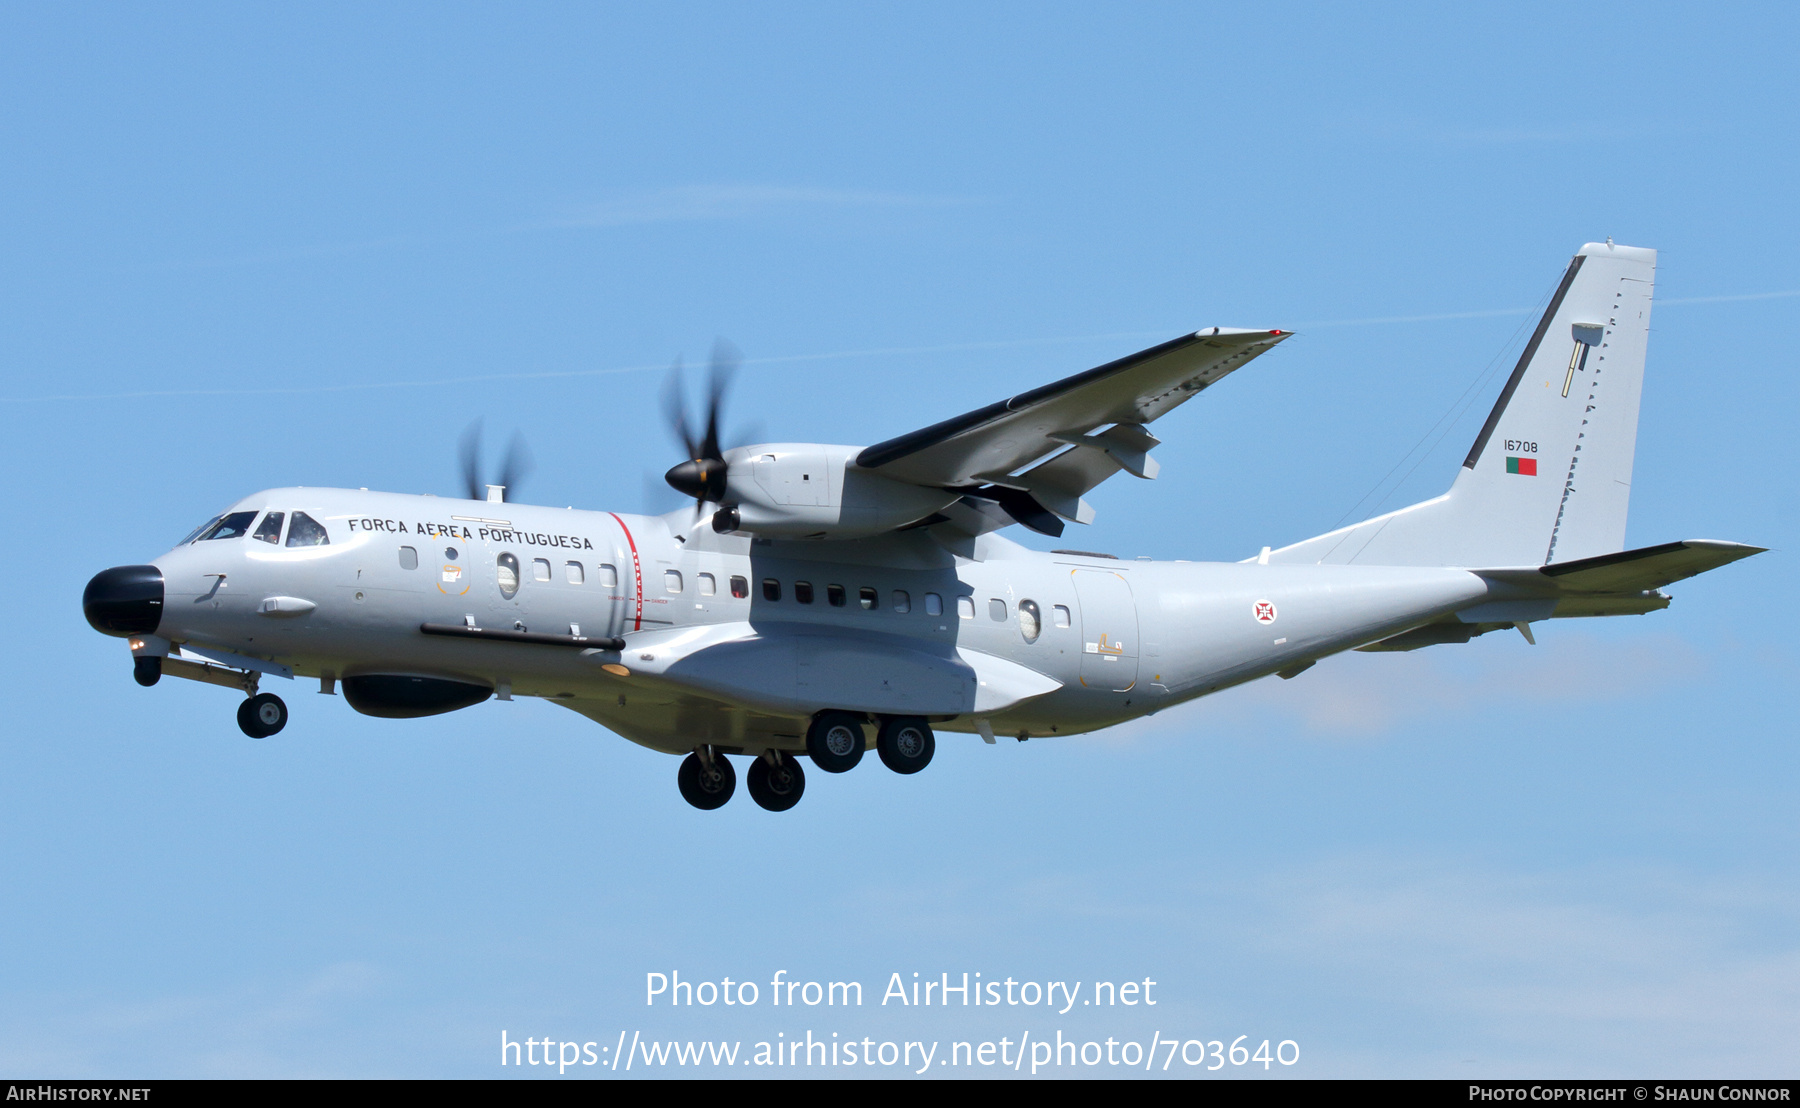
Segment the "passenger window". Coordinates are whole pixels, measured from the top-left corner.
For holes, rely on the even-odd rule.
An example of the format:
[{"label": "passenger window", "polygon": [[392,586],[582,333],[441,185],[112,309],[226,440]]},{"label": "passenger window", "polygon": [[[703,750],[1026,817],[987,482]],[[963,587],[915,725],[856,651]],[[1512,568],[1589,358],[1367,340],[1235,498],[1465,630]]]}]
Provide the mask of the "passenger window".
[{"label": "passenger window", "polygon": [[1070,609],[1062,605],[1054,605],[1053,610],[1053,620],[1055,627],[1066,628],[1071,626],[1071,616]]},{"label": "passenger window", "polygon": [[580,562],[568,560],[565,564],[565,576],[568,583],[576,585],[582,585],[585,579],[584,568]]},{"label": "passenger window", "polygon": [[254,511],[230,513],[220,518],[218,522],[201,536],[201,541],[241,537],[246,534],[258,513]]},{"label": "passenger window", "polygon": [[748,587],[747,580],[744,576],[732,575],[729,581],[731,596],[738,599],[744,599],[748,597]]},{"label": "passenger window", "polygon": [[304,512],[294,512],[288,527],[288,534],[285,544],[287,548],[329,545],[329,539],[325,527],[314,520]]},{"label": "passenger window", "polygon": [[910,612],[910,596],[905,590],[894,590],[891,595],[894,612],[905,614]]},{"label": "passenger window", "polygon": [[698,591],[701,596],[713,596],[716,592],[716,577],[710,573],[700,573],[697,577]]},{"label": "passenger window", "polygon": [[1039,606],[1032,600],[1021,600],[1017,607],[1017,616],[1022,636],[1027,643],[1035,642],[1040,635],[1042,626]]},{"label": "passenger window", "polygon": [[598,568],[599,577],[598,582],[601,586],[610,588],[617,586],[618,582],[616,567],[610,564],[600,564]]},{"label": "passenger window", "polygon": [[252,537],[273,545],[278,545],[285,513],[279,512],[269,512],[257,528]]},{"label": "passenger window", "polygon": [[865,610],[873,610],[878,606],[879,602],[878,590],[872,587],[863,586],[859,590],[859,604]]},{"label": "passenger window", "polygon": [[405,570],[415,570],[418,565],[418,556],[416,548],[409,546],[401,546],[399,550],[399,566]]},{"label": "passenger window", "polygon": [[518,559],[510,553],[501,553],[496,560],[496,578],[499,589],[504,598],[510,599],[517,594],[520,584],[520,569]]},{"label": "passenger window", "polygon": [[1007,617],[1007,604],[1004,599],[996,598],[991,598],[989,604],[991,619],[996,622],[1004,622]]},{"label": "passenger window", "polygon": [[926,593],[925,598],[925,607],[927,615],[941,616],[943,612],[942,597],[936,593]]},{"label": "passenger window", "polygon": [[794,588],[795,599],[798,603],[811,604],[814,599],[813,585],[809,582],[803,581],[796,581]]},{"label": "passenger window", "polygon": [[964,595],[956,597],[956,605],[959,618],[971,620],[975,618],[975,610],[973,601],[971,596]]},{"label": "passenger window", "polygon": [[681,572],[676,570],[665,570],[665,590],[672,594],[679,594],[683,588],[683,580]]},{"label": "passenger window", "polygon": [[533,559],[534,580],[541,582],[547,582],[551,580],[552,574],[551,566],[548,559]]},{"label": "passenger window", "polygon": [[781,585],[778,579],[772,578],[765,578],[762,582],[762,596],[765,601],[778,602],[781,598]]},{"label": "passenger window", "polygon": [[846,588],[840,584],[828,584],[827,589],[827,598],[829,605],[836,607],[844,607],[846,602]]}]

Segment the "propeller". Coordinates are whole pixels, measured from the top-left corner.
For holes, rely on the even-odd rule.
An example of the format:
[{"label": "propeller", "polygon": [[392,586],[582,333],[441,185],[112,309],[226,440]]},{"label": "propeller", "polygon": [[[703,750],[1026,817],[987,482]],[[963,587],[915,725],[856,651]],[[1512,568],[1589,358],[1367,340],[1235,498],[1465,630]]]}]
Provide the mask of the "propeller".
[{"label": "propeller", "polygon": [[678,441],[689,457],[665,473],[665,482],[678,491],[695,499],[697,513],[708,503],[720,503],[725,496],[728,467],[722,456],[720,428],[724,395],[741,360],[738,350],[725,339],[715,342],[710,365],[710,378],[703,433],[696,434],[696,426],[689,421],[680,359],[674,363],[663,395],[665,414]]},{"label": "propeller", "polygon": [[515,430],[502,461],[498,479],[491,482],[482,481],[480,474],[480,450],[482,434],[482,420],[478,418],[467,427],[459,439],[459,456],[466,497],[472,500],[486,500],[488,485],[498,486],[504,490],[513,490],[533,468],[531,452],[522,434]]}]

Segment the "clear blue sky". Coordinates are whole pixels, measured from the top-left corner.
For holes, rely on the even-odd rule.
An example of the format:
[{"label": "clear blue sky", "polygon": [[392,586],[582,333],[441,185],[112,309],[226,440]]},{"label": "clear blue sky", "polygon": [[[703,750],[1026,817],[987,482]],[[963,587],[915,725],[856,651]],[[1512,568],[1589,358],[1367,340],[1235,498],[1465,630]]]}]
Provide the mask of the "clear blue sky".
[{"label": "clear blue sky", "polygon": [[[1794,546],[1797,105],[1793,6],[1410,6],[866,6],[12,5],[0,12],[0,454],[12,504],[0,763],[0,1073],[17,1076],[495,1075],[498,1032],[611,1043],[619,1033],[754,1040],[802,1033],[945,1040],[1047,1035],[1297,1040],[1303,1075],[1792,1075],[1800,1013]],[[767,438],[871,443],[1205,325],[1285,327],[1302,334],[1158,425],[1162,479],[1107,484],[1077,545],[1139,556],[1237,559],[1445,488],[1517,351],[1516,333],[1581,243],[1606,237],[1662,251],[1629,540],[1739,539],[1774,551],[1678,587],[1668,612],[1394,656],[1352,655],[1090,738],[990,746],[948,735],[930,772],[907,780],[876,768],[825,781],[779,818],[743,802],[703,815],[677,799],[674,764],[545,702],[494,703],[430,721],[377,721],[295,688],[287,731],[259,744],[236,731],[228,693],[182,682],[133,685],[124,647],[84,625],[78,594],[98,568],[147,560],[237,496],[291,484],[453,492],[456,436],[473,417],[527,434],[538,461],[525,498],[597,509],[669,508],[655,479],[678,455],[656,412],[662,365],[729,335],[747,354],[731,417]],[[902,1012],[874,1002],[891,973],[1039,980],[1156,979],[1155,1009]],[[644,1009],[646,972],[764,981],[789,976],[863,981],[870,1003],[850,1013]]]}]

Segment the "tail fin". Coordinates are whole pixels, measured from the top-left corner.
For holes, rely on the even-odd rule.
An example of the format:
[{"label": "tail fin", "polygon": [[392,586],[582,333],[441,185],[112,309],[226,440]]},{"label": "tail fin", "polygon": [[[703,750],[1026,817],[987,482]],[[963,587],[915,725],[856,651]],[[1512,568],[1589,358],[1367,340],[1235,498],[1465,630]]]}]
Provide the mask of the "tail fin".
[{"label": "tail fin", "polygon": [[1609,244],[1585,244],[1572,262],[1447,494],[1270,553],[1270,562],[1487,567],[1548,565],[1623,550],[1655,266],[1655,251]]}]

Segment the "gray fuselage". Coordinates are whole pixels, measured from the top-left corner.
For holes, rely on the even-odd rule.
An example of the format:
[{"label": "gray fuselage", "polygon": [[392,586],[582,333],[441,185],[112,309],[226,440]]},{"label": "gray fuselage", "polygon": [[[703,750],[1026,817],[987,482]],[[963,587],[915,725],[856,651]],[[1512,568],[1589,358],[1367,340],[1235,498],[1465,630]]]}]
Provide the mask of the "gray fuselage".
[{"label": "gray fuselage", "polygon": [[[379,672],[444,677],[559,702],[642,744],[677,753],[707,742],[742,750],[802,749],[806,719],[821,707],[900,711],[911,705],[942,729],[1036,736],[1087,732],[1394,634],[1483,600],[1491,586],[1463,569],[1136,561],[1032,551],[992,534],[977,539],[964,558],[918,530],[859,542],[766,541],[684,526],[686,513],[657,517],[350,490],[291,488],[257,493],[231,511],[306,513],[329,534],[324,545],[291,546],[250,536],[188,542],[154,560],[167,584],[160,638],[279,663],[301,676],[336,678]],[[623,651],[421,634],[424,623],[622,638]],[[700,646],[730,665],[682,664]],[[968,689],[953,688],[957,665],[968,670]]]}]

